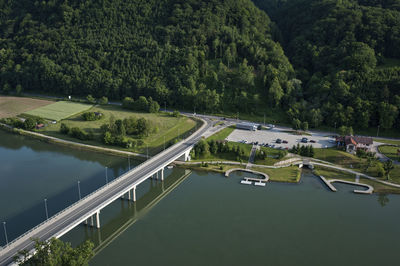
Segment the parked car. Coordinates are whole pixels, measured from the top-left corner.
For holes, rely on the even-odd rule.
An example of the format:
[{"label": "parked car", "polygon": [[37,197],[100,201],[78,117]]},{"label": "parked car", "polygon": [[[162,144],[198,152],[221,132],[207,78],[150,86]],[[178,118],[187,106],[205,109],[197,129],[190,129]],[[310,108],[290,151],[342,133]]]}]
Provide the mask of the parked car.
[{"label": "parked car", "polygon": [[312,143],[316,143],[316,141],[315,140],[311,140],[308,142]]},{"label": "parked car", "polygon": [[303,143],[307,143],[308,141],[308,139],[304,137],[304,138],[301,139],[302,144]]},{"label": "parked car", "polygon": [[287,140],[283,140],[282,143],[287,144],[289,142]]},{"label": "parked car", "polygon": [[277,144],[281,144],[282,142],[282,140],[281,139],[277,139],[276,142]]}]

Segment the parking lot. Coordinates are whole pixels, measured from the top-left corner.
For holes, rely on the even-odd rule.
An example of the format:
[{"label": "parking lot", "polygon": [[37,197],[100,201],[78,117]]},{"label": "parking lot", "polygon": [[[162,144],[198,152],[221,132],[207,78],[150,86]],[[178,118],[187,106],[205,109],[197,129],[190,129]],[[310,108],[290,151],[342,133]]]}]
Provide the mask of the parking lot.
[{"label": "parking lot", "polygon": [[[315,148],[322,148],[331,147],[335,146],[335,139],[332,137],[319,134],[312,134],[312,136],[304,135],[296,135],[292,133],[285,132],[277,128],[275,128],[268,130],[258,130],[254,131],[246,130],[236,129],[225,139],[233,142],[240,142],[253,143],[257,142],[262,145],[267,144],[275,148],[290,148],[294,145],[300,144],[301,145],[311,145]],[[287,141],[287,143],[276,143],[277,138],[283,141]],[[303,137],[308,139],[307,143],[302,143],[301,140]]]}]

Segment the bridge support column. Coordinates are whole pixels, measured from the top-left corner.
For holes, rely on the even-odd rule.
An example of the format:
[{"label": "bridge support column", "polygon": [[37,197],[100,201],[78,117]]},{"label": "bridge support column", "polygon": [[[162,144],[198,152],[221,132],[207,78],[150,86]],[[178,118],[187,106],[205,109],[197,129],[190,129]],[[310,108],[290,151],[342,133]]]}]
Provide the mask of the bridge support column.
[{"label": "bridge support column", "polygon": [[136,187],[137,186],[133,187],[132,192],[133,190],[133,202],[136,202]]},{"label": "bridge support column", "polygon": [[131,190],[128,190],[128,201],[132,200],[131,199]]},{"label": "bridge support column", "polygon": [[100,221],[99,216],[100,212],[98,212],[100,211],[96,212],[96,224],[97,228],[100,228]]},{"label": "bridge support column", "polygon": [[94,226],[94,222],[93,215],[91,217],[91,226],[93,227]]},{"label": "bridge support column", "polygon": [[156,178],[158,181],[158,174],[159,176],[158,172],[159,172],[158,170],[156,174]]},{"label": "bridge support column", "polygon": [[161,181],[165,180],[164,179],[164,168],[161,168]]}]

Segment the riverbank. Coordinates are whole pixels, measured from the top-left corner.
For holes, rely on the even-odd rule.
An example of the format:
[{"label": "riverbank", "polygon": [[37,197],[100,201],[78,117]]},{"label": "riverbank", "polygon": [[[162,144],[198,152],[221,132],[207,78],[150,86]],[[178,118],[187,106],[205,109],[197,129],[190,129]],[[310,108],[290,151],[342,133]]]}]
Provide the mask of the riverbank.
[{"label": "riverbank", "polygon": [[145,159],[149,157],[144,154],[137,153],[108,148],[81,143],[65,140],[35,132],[25,130],[11,127],[11,126],[1,123],[0,124],[0,128],[8,132],[37,139],[49,143],[65,146],[71,147],[77,149],[81,149],[95,152],[99,152],[105,154],[116,155],[121,157],[125,157],[130,156]]}]

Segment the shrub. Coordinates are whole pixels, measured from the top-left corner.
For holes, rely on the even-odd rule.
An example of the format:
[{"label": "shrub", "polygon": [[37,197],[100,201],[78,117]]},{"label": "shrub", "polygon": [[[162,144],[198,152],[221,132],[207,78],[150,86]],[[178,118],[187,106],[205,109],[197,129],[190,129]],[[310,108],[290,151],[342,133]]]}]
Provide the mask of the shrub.
[{"label": "shrub", "polygon": [[108,104],[108,98],[104,96],[99,99],[99,104],[104,105]]},{"label": "shrub", "polygon": [[30,117],[26,119],[23,124],[23,128],[27,130],[31,130],[35,128],[36,124],[36,119]]},{"label": "shrub", "polygon": [[88,134],[84,131],[81,129],[77,127],[74,127],[70,129],[70,133],[69,133],[72,137],[82,140],[87,140],[88,138]]},{"label": "shrub", "polygon": [[61,124],[60,129],[60,133],[64,134],[68,134],[70,133],[70,129],[66,124],[62,123]]},{"label": "shrub", "polygon": [[96,103],[96,99],[90,94],[86,97],[87,102],[92,103],[92,104]]}]

